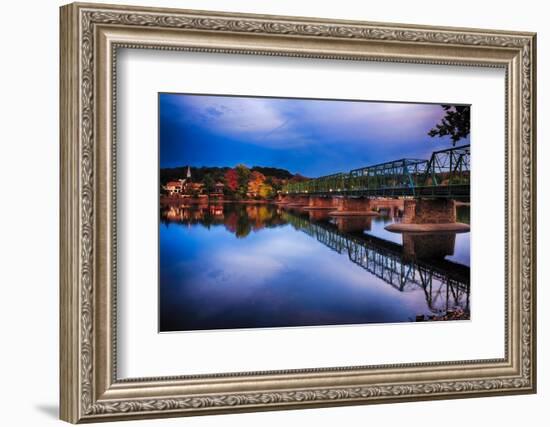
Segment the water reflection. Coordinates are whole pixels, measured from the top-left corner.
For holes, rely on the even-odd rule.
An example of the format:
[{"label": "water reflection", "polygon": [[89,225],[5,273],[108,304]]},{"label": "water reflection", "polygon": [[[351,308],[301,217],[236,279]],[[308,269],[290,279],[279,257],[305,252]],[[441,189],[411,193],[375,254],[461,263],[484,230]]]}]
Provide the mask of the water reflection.
[{"label": "water reflection", "polygon": [[[421,320],[469,319],[470,288],[469,249],[469,233],[419,234],[396,234],[385,231],[383,226],[400,219],[398,210],[381,211],[379,216],[353,217],[332,217],[327,210],[305,210],[299,207],[285,208],[269,204],[245,204],[230,203],[209,205],[174,205],[161,207],[160,248],[160,331],[344,324],[402,322]],[[463,217],[469,215],[469,207],[461,207]]]}]

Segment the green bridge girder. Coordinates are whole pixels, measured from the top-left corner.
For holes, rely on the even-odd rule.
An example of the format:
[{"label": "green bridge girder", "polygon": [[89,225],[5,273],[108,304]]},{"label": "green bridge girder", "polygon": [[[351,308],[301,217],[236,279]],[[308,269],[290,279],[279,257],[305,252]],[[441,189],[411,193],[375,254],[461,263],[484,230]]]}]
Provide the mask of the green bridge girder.
[{"label": "green bridge girder", "polygon": [[283,187],[282,193],[288,195],[320,195],[325,196],[336,195],[384,197],[396,197],[400,196],[469,199],[470,195],[470,144],[433,152],[429,160],[415,159],[401,159],[330,175],[295,183],[289,183]]}]

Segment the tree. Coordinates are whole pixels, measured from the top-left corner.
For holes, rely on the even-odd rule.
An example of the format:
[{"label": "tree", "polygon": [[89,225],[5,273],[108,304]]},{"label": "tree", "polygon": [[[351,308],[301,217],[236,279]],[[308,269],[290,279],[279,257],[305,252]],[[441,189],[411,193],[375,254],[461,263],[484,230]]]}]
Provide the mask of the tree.
[{"label": "tree", "polygon": [[248,182],[250,175],[250,169],[244,165],[240,164],[235,167],[238,178],[238,192],[241,197],[245,199],[248,189]]},{"label": "tree", "polygon": [[272,196],[276,195],[278,192],[282,190],[283,184],[285,181],[280,179],[274,178],[270,176],[268,176],[265,181],[265,185],[270,186],[272,190]]},{"label": "tree", "polygon": [[265,183],[264,183],[260,185],[260,187],[258,193],[261,198],[264,199],[272,198],[273,197],[275,193],[273,187]]},{"label": "tree", "polygon": [[224,177],[225,181],[225,188],[231,192],[232,193],[236,192],[238,188],[238,175],[236,170],[234,169],[230,169],[225,173]]},{"label": "tree", "polygon": [[446,114],[437,125],[428,132],[429,137],[440,136],[438,137],[450,136],[452,141],[453,146],[461,139],[466,138],[470,133],[470,106],[463,106],[441,105],[441,107],[445,110]]},{"label": "tree", "polygon": [[303,176],[298,173],[294,175],[289,181],[293,183],[301,182],[309,180],[309,178]]},{"label": "tree", "polygon": [[208,193],[213,193],[215,190],[215,181],[213,177],[209,174],[206,174],[204,177],[203,181],[205,190]]},{"label": "tree", "polygon": [[269,176],[274,177],[280,179],[288,179],[292,178],[293,175],[287,170],[279,168],[271,167],[252,166],[251,170],[253,171],[257,171],[261,173],[265,176]]},{"label": "tree", "polygon": [[252,171],[249,178],[248,187],[248,192],[255,196],[259,195],[261,187],[265,181],[266,180],[265,176],[261,173],[257,171]]}]

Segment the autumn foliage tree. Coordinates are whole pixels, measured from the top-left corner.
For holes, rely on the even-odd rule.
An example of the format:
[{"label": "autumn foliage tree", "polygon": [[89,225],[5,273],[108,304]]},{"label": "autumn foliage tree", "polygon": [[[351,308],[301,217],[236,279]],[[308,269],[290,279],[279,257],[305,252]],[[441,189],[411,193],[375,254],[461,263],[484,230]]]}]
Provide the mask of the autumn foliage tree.
[{"label": "autumn foliage tree", "polygon": [[[236,200],[253,199],[270,199],[276,196],[286,182],[301,181],[307,179],[299,175],[292,175],[286,170],[274,168],[257,166],[250,168],[243,164],[239,164],[233,168],[205,167],[192,169],[192,173],[196,172],[193,181],[204,185],[204,191],[208,194],[213,193],[216,189],[217,182],[224,183],[224,193],[227,198]],[[165,181],[171,177],[170,173],[174,172],[175,176],[181,176],[182,171],[178,170],[164,170]],[[285,176],[285,178],[279,178],[278,176]],[[277,176],[269,175],[272,173]]]},{"label": "autumn foliage tree", "polygon": [[225,177],[225,188],[230,191],[228,192],[234,193],[237,191],[239,183],[238,182],[238,175],[236,170],[234,169],[229,169],[225,174],[224,179]]},{"label": "autumn foliage tree", "polygon": [[266,177],[261,173],[257,171],[252,171],[248,183],[248,193],[249,193],[254,196],[258,196],[260,193],[261,188],[264,183],[266,179]]}]

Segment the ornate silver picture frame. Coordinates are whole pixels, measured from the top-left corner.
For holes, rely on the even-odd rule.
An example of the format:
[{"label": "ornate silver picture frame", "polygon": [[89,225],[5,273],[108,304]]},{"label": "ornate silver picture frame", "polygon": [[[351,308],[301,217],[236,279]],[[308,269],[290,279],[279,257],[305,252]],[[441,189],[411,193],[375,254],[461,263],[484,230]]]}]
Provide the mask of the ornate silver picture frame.
[{"label": "ornate silver picture frame", "polygon": [[[76,3],[61,7],[60,122],[61,147],[60,292],[60,419],[73,423],[299,408],[530,393],[536,392],[536,142],[536,46],[534,33],[346,21]],[[117,374],[117,303],[116,116],[117,51],[124,48],[309,58],[501,68],[505,73],[505,176],[493,177],[505,183],[505,284],[504,357],[498,359],[316,368],[166,377],[120,379]]]}]

